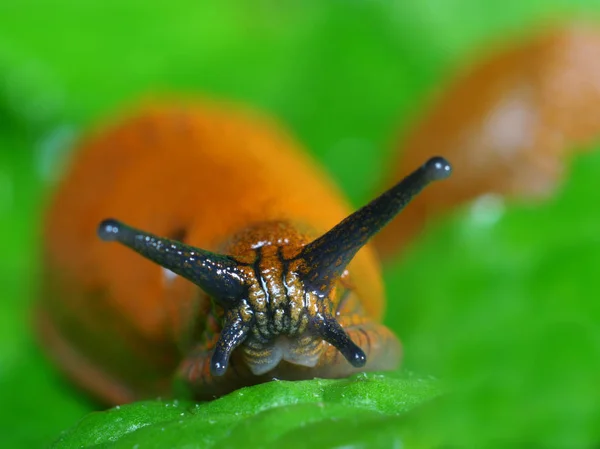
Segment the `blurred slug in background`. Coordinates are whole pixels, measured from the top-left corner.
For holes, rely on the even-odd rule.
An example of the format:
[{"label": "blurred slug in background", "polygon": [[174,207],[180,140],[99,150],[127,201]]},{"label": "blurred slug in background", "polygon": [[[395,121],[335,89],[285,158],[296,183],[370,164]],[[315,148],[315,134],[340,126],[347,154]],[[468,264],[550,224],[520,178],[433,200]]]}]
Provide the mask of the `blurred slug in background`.
[{"label": "blurred slug in background", "polygon": [[[377,251],[386,259],[397,253],[432,219],[488,192],[516,198],[539,198],[551,194],[562,173],[568,150],[579,147],[600,134],[600,33],[583,26],[559,28],[489,55],[447,86],[402,141],[384,193],[354,214],[329,178],[281,128],[262,117],[233,108],[206,103],[153,105],[116,122],[83,142],[49,209],[45,225],[44,285],[37,314],[39,336],[52,358],[75,382],[108,405],[150,397],[171,396],[175,385],[183,384],[197,399],[213,398],[240,387],[279,378],[343,377],[361,370],[396,370],[402,354],[397,337],[381,323],[384,301]],[[396,220],[391,220],[430,182],[447,178],[453,170],[451,178],[426,189]]]},{"label": "blurred slug in background", "polygon": [[567,26],[548,28],[542,33],[486,53],[447,84],[435,98],[398,145],[399,152],[386,181],[387,186],[407,173],[413,165],[432,149],[451,160],[455,169],[453,177],[442,185],[433,186],[414,201],[400,219],[394,221],[374,239],[380,255],[385,258],[394,256],[430,221],[442,214],[486,194],[498,194],[508,199],[541,200],[552,195],[564,175],[570,151],[582,149],[600,137],[600,29],[591,25],[575,23]]}]

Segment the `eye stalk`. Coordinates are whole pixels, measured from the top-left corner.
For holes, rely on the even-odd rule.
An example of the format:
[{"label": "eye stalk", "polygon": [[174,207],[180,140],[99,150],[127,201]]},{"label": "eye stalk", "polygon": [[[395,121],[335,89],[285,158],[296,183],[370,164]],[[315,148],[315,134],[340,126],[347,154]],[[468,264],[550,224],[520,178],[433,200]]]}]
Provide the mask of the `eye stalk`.
[{"label": "eye stalk", "polygon": [[[452,168],[448,161],[442,157],[433,157],[426,162],[422,167],[423,175],[425,179],[425,184],[420,187],[419,191],[426,186],[428,182],[447,179],[452,173]],[[418,184],[416,187],[418,188]]]},{"label": "eye stalk", "polygon": [[235,306],[246,293],[245,279],[235,260],[229,256],[217,254],[172,240],[159,237],[132,227],[113,219],[108,219],[101,222],[97,232],[99,237],[105,241],[115,241],[128,247],[148,259],[172,271],[199,286],[211,296],[221,306],[226,309]]},{"label": "eye stalk", "polygon": [[305,247],[299,257],[304,260],[304,270],[303,277],[313,290],[318,292],[326,296],[357,252],[378,232],[386,225],[419,193],[431,182],[445,179],[449,177],[452,171],[451,165],[443,157],[433,157],[390,189],[348,217],[325,234]]}]

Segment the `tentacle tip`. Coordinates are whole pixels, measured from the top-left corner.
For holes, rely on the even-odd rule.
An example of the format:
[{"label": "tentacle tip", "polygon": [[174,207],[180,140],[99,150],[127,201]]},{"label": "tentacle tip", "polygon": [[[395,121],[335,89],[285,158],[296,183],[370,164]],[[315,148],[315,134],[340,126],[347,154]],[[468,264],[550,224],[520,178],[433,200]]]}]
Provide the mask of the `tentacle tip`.
[{"label": "tentacle tip", "polygon": [[223,376],[225,373],[227,369],[227,364],[222,362],[213,360],[210,365],[211,369],[211,374],[214,376]]},{"label": "tentacle tip", "polygon": [[351,354],[350,355],[349,359],[348,359],[352,366],[357,367],[355,368],[360,368],[365,366],[367,359],[366,355],[365,354],[360,348],[356,348],[356,351]]},{"label": "tentacle tip", "polygon": [[104,241],[112,241],[116,240],[123,224],[114,219],[105,219],[98,225],[97,233],[100,239]]},{"label": "tentacle tip", "polygon": [[442,180],[447,178],[451,175],[452,171],[452,167],[450,163],[443,157],[438,156],[430,159],[424,164],[424,168],[429,179],[432,181]]}]

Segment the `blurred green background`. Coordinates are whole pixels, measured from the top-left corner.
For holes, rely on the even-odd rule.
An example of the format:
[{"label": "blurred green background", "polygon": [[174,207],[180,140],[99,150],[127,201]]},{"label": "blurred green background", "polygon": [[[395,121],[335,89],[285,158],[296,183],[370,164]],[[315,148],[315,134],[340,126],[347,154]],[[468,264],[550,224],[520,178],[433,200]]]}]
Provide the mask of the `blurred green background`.
[{"label": "blurred green background", "polygon": [[[239,101],[259,108],[282,120],[325,166],[357,205],[366,201],[377,184],[394,142],[423,108],[426,100],[455,69],[485,51],[490,45],[562,17],[600,18],[600,0],[543,0],[492,2],[472,0],[342,1],[115,1],[89,2],[25,0],[0,2],[0,395],[0,447],[44,447],[95,407],[63,381],[45,360],[30,333],[29,306],[35,301],[40,220],[44,201],[75,139],[92,123],[149,94],[175,92],[199,94]],[[600,441],[600,237],[600,210],[597,206],[600,153],[594,152],[573,161],[572,174],[556,197],[542,205],[490,203],[464,209],[437,224],[386,271],[389,302],[387,321],[405,341],[406,369],[442,379],[451,393],[413,421],[401,421],[419,435],[433,436],[447,447],[591,447]],[[395,433],[396,421],[381,421],[381,432]],[[374,437],[365,444],[386,446]]]}]

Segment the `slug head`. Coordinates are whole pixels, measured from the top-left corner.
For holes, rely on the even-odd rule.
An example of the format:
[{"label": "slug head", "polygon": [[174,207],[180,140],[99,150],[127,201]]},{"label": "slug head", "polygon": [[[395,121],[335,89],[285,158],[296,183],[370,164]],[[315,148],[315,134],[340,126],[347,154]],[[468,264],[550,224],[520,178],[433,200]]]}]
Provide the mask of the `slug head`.
[{"label": "slug head", "polygon": [[215,304],[223,309],[222,330],[211,359],[211,373],[217,376],[225,374],[233,350],[241,344],[248,367],[258,376],[271,370],[282,360],[305,366],[315,366],[323,349],[323,341],[330,343],[356,368],[366,364],[366,354],[350,338],[335,318],[333,303],[335,288],[350,261],[362,246],[401,211],[423,188],[433,181],[447,178],[451,172],[450,164],[440,156],[431,159],[390,189],[315,240],[297,247],[285,244],[298,239],[262,239],[238,238],[238,242],[245,242],[246,247],[232,249],[228,255],[218,254],[144,232],[113,219],[103,220],[98,229],[98,236],[105,241],[116,241],[196,284],[212,298]]}]

